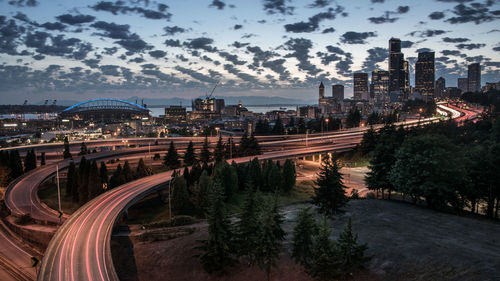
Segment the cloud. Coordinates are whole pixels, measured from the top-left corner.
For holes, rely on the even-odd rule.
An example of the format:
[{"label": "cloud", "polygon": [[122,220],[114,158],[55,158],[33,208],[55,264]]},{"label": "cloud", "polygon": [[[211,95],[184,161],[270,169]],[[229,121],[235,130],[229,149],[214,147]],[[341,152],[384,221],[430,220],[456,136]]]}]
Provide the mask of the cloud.
[{"label": "cloud", "polygon": [[93,50],[93,49],[90,43],[83,43],[80,39],[76,38],[65,38],[63,35],[53,36],[51,34],[44,32],[37,31],[33,33],[29,32],[26,36],[25,41],[26,46],[30,48],[34,48],[38,53],[45,55],[66,57],[81,60],[85,58],[89,52]]},{"label": "cloud", "polygon": [[187,30],[181,27],[177,26],[168,26],[164,28],[165,34],[166,35],[171,36],[176,34],[177,33],[183,33],[187,31]]},{"label": "cloud", "polygon": [[335,28],[331,27],[329,28],[327,28],[322,31],[322,34],[331,33],[335,32]]},{"label": "cloud", "polygon": [[478,43],[473,43],[469,44],[459,44],[455,46],[459,49],[466,49],[468,50],[479,49],[486,46],[486,44]]},{"label": "cloud", "polygon": [[433,20],[437,20],[441,19],[445,17],[445,14],[443,12],[435,11],[437,12],[430,13],[428,17]]},{"label": "cloud", "polygon": [[467,38],[456,38],[444,37],[443,40],[444,42],[451,43],[461,43],[466,42],[471,40]]},{"label": "cloud", "polygon": [[377,36],[375,32],[358,32],[350,31],[343,34],[340,39],[341,42],[347,44],[365,44],[367,43],[366,39]]},{"label": "cloud", "polygon": [[332,62],[337,61],[339,61],[343,58],[336,54],[330,54],[321,52],[317,52],[316,55],[321,58],[321,63],[324,65],[328,65]]},{"label": "cloud", "polygon": [[233,30],[237,30],[240,29],[244,26],[240,24],[236,24],[236,26],[235,24],[233,28],[235,29]]},{"label": "cloud", "polygon": [[24,34],[26,30],[26,28],[17,24],[14,20],[5,20],[5,16],[0,16],[0,53],[3,53],[11,55],[17,55],[21,54],[17,50],[18,46],[22,43],[20,37],[20,36]]},{"label": "cloud", "polygon": [[99,67],[103,75],[115,76],[116,77],[120,76],[119,66],[115,65],[103,65]]},{"label": "cloud", "polygon": [[288,15],[292,15],[295,8],[293,6],[289,6],[285,3],[290,2],[290,0],[263,0],[264,7],[264,11],[266,11],[268,15],[269,14],[277,14]]},{"label": "cloud", "polygon": [[299,62],[297,65],[298,69],[306,71],[309,75],[315,75],[322,71],[319,69],[309,61],[309,52],[312,47],[312,41],[308,39],[302,38],[293,38],[285,42],[284,46],[285,50],[293,51],[285,56],[287,58],[291,57],[295,57]]},{"label": "cloud", "polygon": [[93,24],[90,26],[103,31],[105,32],[103,33],[98,33],[98,35],[108,37],[114,39],[130,39],[134,38],[134,39],[138,38],[138,35],[129,33],[130,26],[127,24],[119,25],[121,24],[110,23],[102,21],[98,21]]},{"label": "cloud", "polygon": [[89,23],[94,21],[95,19],[95,17],[90,15],[78,15],[64,14],[56,17],[60,22],[65,23],[71,25],[78,25],[84,23]]},{"label": "cloud", "polygon": [[212,44],[214,40],[210,38],[204,37],[198,37],[200,38],[195,38],[190,40],[183,43],[184,46],[191,49],[199,49],[204,50],[208,52],[216,52],[217,48],[210,45]]},{"label": "cloud", "polygon": [[196,79],[202,82],[210,83],[212,84],[217,82],[217,80],[211,77],[191,69],[185,68],[180,66],[176,66],[175,69],[180,72],[188,75],[195,79]]},{"label": "cloud", "polygon": [[262,63],[262,66],[270,69],[278,74],[279,74],[279,78],[281,81],[285,81],[289,79],[290,75],[289,71],[282,65],[287,61],[284,59],[275,59],[277,60],[267,61]]},{"label": "cloud", "polygon": [[363,71],[368,71],[366,72],[372,71],[377,68],[379,68],[378,63],[381,62],[385,61],[385,60],[388,56],[388,49],[379,47],[375,47],[373,48],[367,50],[367,51],[369,55],[368,56],[363,63]]},{"label": "cloud", "polygon": [[323,8],[329,5],[334,1],[332,0],[315,0],[312,4],[308,5],[308,7],[313,8]]},{"label": "cloud", "polygon": [[417,53],[426,52],[431,52],[432,50],[428,48],[420,48],[416,50]]},{"label": "cloud", "polygon": [[442,50],[441,53],[446,56],[451,56],[449,55],[455,56],[460,56],[458,57],[466,56],[459,51],[457,50]]},{"label": "cloud", "polygon": [[213,0],[211,4],[210,3],[209,7],[215,7],[220,10],[224,9],[224,8],[226,4],[223,2],[219,0]]},{"label": "cloud", "polygon": [[349,79],[352,75],[351,66],[353,63],[353,62],[350,56],[348,56],[344,58],[346,59],[340,61],[336,63],[337,74],[342,76],[345,77],[349,77]]},{"label": "cloud", "polygon": [[452,11],[455,15],[455,17],[448,18],[446,21],[452,24],[473,22],[476,24],[480,24],[484,22],[489,22],[500,18],[500,14],[496,11],[490,12],[488,7],[490,3],[489,1],[484,4],[478,3],[473,3],[469,6],[462,4],[456,5]]},{"label": "cloud", "polygon": [[499,52],[500,52],[500,46],[499,46],[492,48],[492,50]]},{"label": "cloud", "polygon": [[258,67],[260,66],[260,64],[269,60],[274,57],[278,56],[278,54],[274,52],[270,51],[265,51],[260,48],[261,47],[255,46],[247,46],[247,51],[253,54],[253,66]]},{"label": "cloud", "polygon": [[165,40],[164,44],[167,46],[172,47],[181,47],[181,44],[179,40],[170,39],[166,39],[168,40]]},{"label": "cloud", "polygon": [[410,32],[408,35],[412,36],[416,36],[421,38],[432,37],[439,35],[441,35],[447,33],[447,31],[441,30],[434,30],[426,29],[428,30],[416,31]]},{"label": "cloud", "polygon": [[414,42],[408,40],[404,40],[402,41],[401,42],[401,48],[411,48],[414,44]]},{"label": "cloud", "polygon": [[34,7],[39,5],[39,2],[35,0],[12,0],[7,2],[9,3],[7,4],[12,5],[18,7]]},{"label": "cloud", "polygon": [[397,11],[397,13],[402,14],[407,13],[409,10],[410,9],[409,6],[398,6]]},{"label": "cloud", "polygon": [[98,68],[99,66],[100,60],[96,59],[87,59],[82,61],[83,63],[91,68]]},{"label": "cloud", "polygon": [[254,76],[247,73],[242,72],[234,67],[234,66],[229,64],[225,64],[223,67],[226,71],[230,73],[235,75],[241,79],[246,82],[257,83],[259,82],[258,78]]},{"label": "cloud", "polygon": [[168,54],[164,51],[160,50],[153,50],[155,51],[150,51],[149,54],[151,57],[158,59],[159,58],[165,57]]},{"label": "cloud", "polygon": [[330,8],[325,12],[319,13],[309,18],[307,22],[304,21],[291,24],[287,24],[284,26],[286,31],[295,33],[310,32],[314,31],[319,29],[319,23],[324,20],[329,19],[327,20],[332,20],[336,18],[336,13],[341,13],[344,8],[340,6],[337,6],[336,9]]},{"label": "cloud", "polygon": [[246,46],[250,44],[248,43],[242,43],[238,41],[234,41],[233,44],[230,45],[236,48],[241,48]]},{"label": "cloud", "polygon": [[219,52],[219,55],[224,58],[228,61],[229,61],[236,65],[242,65],[246,63],[246,61],[241,61],[239,60],[237,55],[233,55],[228,53],[229,52]]},{"label": "cloud", "polygon": [[369,21],[375,24],[392,23],[398,20],[400,18],[396,17],[392,17],[392,15],[403,14],[408,12],[409,10],[409,6],[398,6],[396,10],[397,11],[385,11],[385,12],[383,16],[376,17],[372,17],[368,18]]},{"label": "cloud", "polygon": [[153,48],[153,46],[149,45],[144,41],[141,39],[133,37],[133,38],[128,39],[124,39],[114,42],[120,45],[128,51],[127,55],[131,55],[135,53],[140,53]]},{"label": "cloud", "polygon": [[66,29],[66,25],[63,24],[59,22],[55,22],[51,23],[52,22],[46,22],[46,23],[39,25],[42,27],[48,30],[55,31],[53,30],[64,31]]},{"label": "cloud", "polygon": [[384,0],[371,0],[372,3],[384,3]]},{"label": "cloud", "polygon": [[158,11],[143,8],[139,7],[130,7],[125,5],[125,2],[121,1],[112,2],[104,1],[100,1],[95,5],[90,7],[96,11],[104,11],[109,12],[115,15],[119,13],[126,14],[130,12],[134,12],[140,14],[144,17],[149,19],[153,19],[157,20],[162,19],[170,20],[172,15],[165,10],[169,7],[166,5],[162,4],[158,6]]}]

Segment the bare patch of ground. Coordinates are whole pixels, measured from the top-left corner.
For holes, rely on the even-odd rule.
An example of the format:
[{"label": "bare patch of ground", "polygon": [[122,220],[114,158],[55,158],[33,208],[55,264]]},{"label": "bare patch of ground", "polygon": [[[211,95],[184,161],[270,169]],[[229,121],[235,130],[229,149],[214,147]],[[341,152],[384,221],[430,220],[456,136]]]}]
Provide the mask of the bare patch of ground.
[{"label": "bare patch of ground", "polygon": [[[368,244],[369,249],[367,254],[373,257],[369,264],[367,272],[354,276],[351,280],[471,280],[500,280],[500,223],[480,218],[463,217],[438,212],[405,203],[374,199],[351,201],[344,214],[331,221],[333,231],[332,238],[337,238],[348,219],[352,218],[354,231],[359,234],[359,240]],[[186,231],[167,240],[146,243],[138,234],[142,231],[137,226],[128,237],[130,243],[123,245],[114,241],[113,254],[116,268],[121,280],[265,280],[265,273],[257,267],[249,267],[244,264],[240,264],[231,269],[227,275],[210,275],[205,273],[195,255],[197,251],[193,249],[197,240],[206,238],[206,225],[201,223],[189,227],[195,230],[191,233]],[[302,267],[295,264],[290,258],[290,245],[288,240],[277,269],[273,270],[271,280],[310,280]],[[284,210],[286,221],[284,228],[289,233],[288,239],[295,223],[295,216],[298,209],[306,204],[287,206]]]}]

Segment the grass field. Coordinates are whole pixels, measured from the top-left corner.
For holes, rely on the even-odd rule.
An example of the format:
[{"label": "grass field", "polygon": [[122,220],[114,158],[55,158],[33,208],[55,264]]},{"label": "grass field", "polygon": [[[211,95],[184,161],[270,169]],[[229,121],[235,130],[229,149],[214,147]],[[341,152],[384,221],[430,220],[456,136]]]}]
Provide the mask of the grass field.
[{"label": "grass field", "polygon": [[[57,185],[53,183],[45,182],[38,191],[38,195],[41,201],[54,210],[58,210],[58,202]],[[71,201],[71,199],[66,196],[65,181],[61,180],[60,182],[61,202],[61,206],[64,214],[71,214],[79,208],[79,204]]]}]

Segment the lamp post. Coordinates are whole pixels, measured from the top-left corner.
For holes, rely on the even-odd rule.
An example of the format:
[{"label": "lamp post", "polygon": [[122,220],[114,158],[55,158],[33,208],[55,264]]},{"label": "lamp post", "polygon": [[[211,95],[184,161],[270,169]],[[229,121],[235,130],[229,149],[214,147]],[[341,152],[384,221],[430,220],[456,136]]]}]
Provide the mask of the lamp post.
[{"label": "lamp post", "polygon": [[329,119],[327,118],[325,119],[326,125],[326,130],[328,133],[328,127]]}]

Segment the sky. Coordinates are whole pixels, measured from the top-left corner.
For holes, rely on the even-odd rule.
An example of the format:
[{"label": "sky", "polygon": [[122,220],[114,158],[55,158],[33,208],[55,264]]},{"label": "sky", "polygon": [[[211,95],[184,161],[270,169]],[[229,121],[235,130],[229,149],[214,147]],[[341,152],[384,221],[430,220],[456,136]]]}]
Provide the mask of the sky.
[{"label": "sky", "polygon": [[444,76],[447,86],[456,86],[458,77],[466,77],[467,64],[478,62],[482,64],[482,83],[500,81],[500,0],[422,0],[418,1],[370,0],[337,1],[331,0],[206,0],[160,1],[138,0],[105,1],[35,0],[0,0],[0,91],[1,103],[22,103],[26,98],[31,104],[50,99],[81,101],[94,98],[128,98],[134,96],[148,98],[194,98],[210,92],[217,81],[221,81],[214,94],[218,96],[276,96],[310,101],[317,99],[317,88],[321,80],[326,85],[327,95],[331,94],[331,84],[344,84],[347,98],[352,95],[352,76],[355,71],[370,72],[376,69],[387,70],[388,42],[391,37],[402,39],[404,58],[410,61],[411,84],[414,85],[414,65],[419,51],[434,51],[436,55],[436,78]]}]

